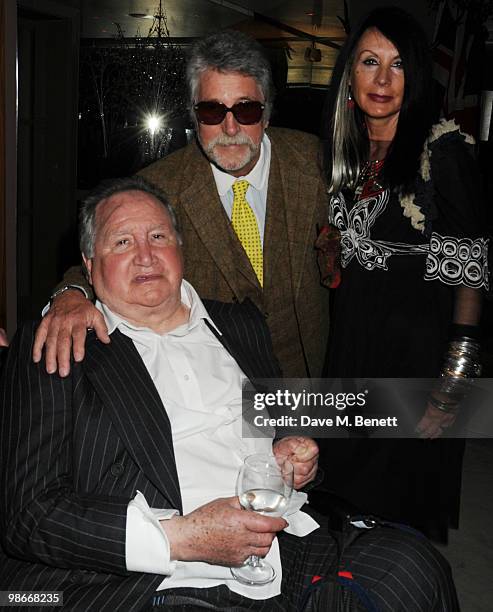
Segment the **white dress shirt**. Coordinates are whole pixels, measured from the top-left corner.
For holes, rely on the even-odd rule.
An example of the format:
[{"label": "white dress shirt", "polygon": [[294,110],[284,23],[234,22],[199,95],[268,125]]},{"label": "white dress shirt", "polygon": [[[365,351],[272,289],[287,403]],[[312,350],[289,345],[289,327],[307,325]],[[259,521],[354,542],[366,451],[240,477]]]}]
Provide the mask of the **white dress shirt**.
[{"label": "white dress shirt", "polygon": [[[191,309],[188,322],[169,332],[161,335],[147,328],[139,328],[126,322],[98,301],[97,306],[104,315],[110,335],[116,328],[132,339],[157,389],[170,420],[184,515],[189,513],[200,506],[217,498],[234,496],[238,471],[247,455],[260,452],[272,452],[272,438],[242,438],[242,386],[245,376],[236,362],[207,326],[204,319],[214,325],[196,292],[188,282],[182,281],[182,302]],[[168,519],[177,514],[176,510],[150,509],[143,495],[139,492],[128,505],[126,533],[126,561],[128,570],[161,574],[166,576],[158,589],[181,587],[211,587],[224,583],[232,590],[253,599],[265,599],[279,594],[282,574],[277,537],[266,558],[275,568],[277,576],[273,583],[260,587],[247,586],[235,581],[228,568],[200,562],[170,561],[169,541],[158,519]],[[318,527],[317,523],[299,509],[306,500],[306,494],[294,493],[288,512],[289,532],[298,535],[305,535]]]},{"label": "white dress shirt", "polygon": [[265,133],[261,143],[259,159],[253,169],[247,175],[240,177],[235,177],[219,169],[216,165],[211,164],[212,171],[220,199],[229,219],[231,221],[234,195],[232,189],[232,184],[238,180],[247,180],[250,186],[246,193],[246,198],[255,215],[257,221],[262,247],[264,242],[266,212],[268,185],[271,157],[271,144],[269,139]]}]

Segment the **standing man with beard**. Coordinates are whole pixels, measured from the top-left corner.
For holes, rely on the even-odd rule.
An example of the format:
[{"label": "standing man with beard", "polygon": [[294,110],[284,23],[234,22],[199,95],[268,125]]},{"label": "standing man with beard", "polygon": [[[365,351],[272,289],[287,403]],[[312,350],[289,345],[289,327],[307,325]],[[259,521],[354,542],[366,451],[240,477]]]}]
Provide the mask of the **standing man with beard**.
[{"label": "standing man with beard", "polygon": [[[239,32],[223,31],[209,36],[193,44],[187,67],[191,114],[198,140],[139,172],[164,191],[176,210],[184,241],[185,276],[196,288],[201,297],[226,302],[241,302],[248,298],[264,313],[271,333],[275,352],[285,377],[320,376],[324,357],[328,330],[328,291],[320,285],[314,245],[318,225],[326,220],[326,195],[318,164],[318,140],[313,136],[288,129],[272,128],[267,131],[273,99],[273,87],[270,66],[259,43]],[[109,341],[101,316],[79,290],[58,293],[38,332],[33,358],[38,362],[45,339],[47,370],[53,372],[58,367],[61,375],[68,374],[71,338],[76,362],[83,358],[86,327],[93,327],[102,341]],[[59,291],[71,285],[86,286],[79,270],[72,269],[65,277]]]}]

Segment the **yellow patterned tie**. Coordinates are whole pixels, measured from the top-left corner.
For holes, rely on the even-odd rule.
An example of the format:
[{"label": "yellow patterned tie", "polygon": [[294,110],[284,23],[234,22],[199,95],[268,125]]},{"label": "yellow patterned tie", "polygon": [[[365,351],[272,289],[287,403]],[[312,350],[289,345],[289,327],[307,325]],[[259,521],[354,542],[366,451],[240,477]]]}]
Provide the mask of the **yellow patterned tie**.
[{"label": "yellow patterned tie", "polygon": [[232,225],[249,259],[261,286],[263,286],[263,256],[259,230],[255,215],[246,198],[246,193],[250,184],[245,180],[241,180],[233,183],[232,187],[234,196],[232,214]]}]

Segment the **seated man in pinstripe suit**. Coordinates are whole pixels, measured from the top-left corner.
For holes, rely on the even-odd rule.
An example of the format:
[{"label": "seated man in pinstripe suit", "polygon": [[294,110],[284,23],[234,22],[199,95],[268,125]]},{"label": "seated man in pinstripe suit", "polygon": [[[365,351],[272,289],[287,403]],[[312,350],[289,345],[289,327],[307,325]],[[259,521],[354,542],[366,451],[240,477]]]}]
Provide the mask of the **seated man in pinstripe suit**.
[{"label": "seated man in pinstripe suit", "polygon": [[[1,445],[1,543],[6,554],[0,563],[0,590],[62,590],[65,610],[146,610],[186,605],[191,609],[254,610],[296,610],[312,577],[328,572],[338,550],[328,529],[300,510],[307,496],[300,492],[288,521],[243,511],[234,495],[236,472],[247,454],[270,451],[291,457],[297,490],[316,478],[318,449],[310,438],[243,439],[241,435],[241,388],[245,378],[277,376],[278,372],[265,323],[254,306],[208,302],[206,308],[190,284],[183,280],[180,241],[172,211],[161,194],[141,178],[117,180],[86,199],[81,212],[81,252],[112,340],[106,345],[89,333],[85,361],[73,364],[69,378],[47,374],[43,366],[32,363],[31,354],[35,328],[31,323],[20,328],[10,350],[2,381]],[[446,563],[427,542],[397,531],[382,529],[361,537],[345,559],[346,567],[365,587],[383,611],[457,610],[455,592]],[[228,567],[241,565],[249,555],[267,556],[277,571],[276,579],[263,587],[243,585],[233,580]]]}]

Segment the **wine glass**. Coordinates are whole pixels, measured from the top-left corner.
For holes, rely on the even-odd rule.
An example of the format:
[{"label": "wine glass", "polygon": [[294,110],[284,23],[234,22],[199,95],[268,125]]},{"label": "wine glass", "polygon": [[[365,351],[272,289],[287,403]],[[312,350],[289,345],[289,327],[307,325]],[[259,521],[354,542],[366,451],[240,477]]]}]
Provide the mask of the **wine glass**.
[{"label": "wine glass", "polygon": [[[246,510],[255,511],[267,516],[280,517],[285,511],[292,493],[293,485],[293,465],[285,458],[267,454],[253,454],[246,458],[239,472],[237,483],[237,492],[240,503]],[[240,568],[231,568],[231,572],[234,578],[243,584],[254,585],[264,585],[273,581],[276,575],[273,567],[268,562],[252,554]]]}]

